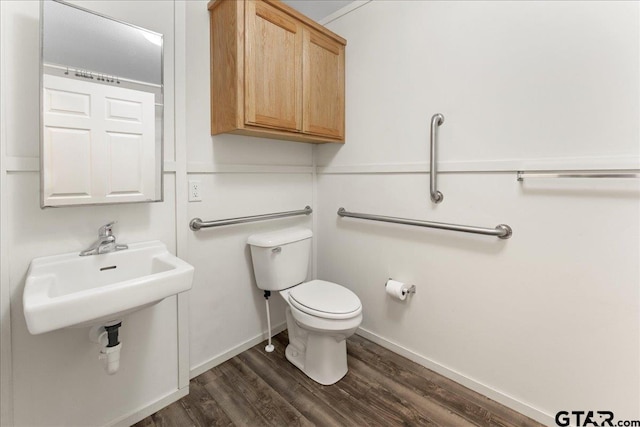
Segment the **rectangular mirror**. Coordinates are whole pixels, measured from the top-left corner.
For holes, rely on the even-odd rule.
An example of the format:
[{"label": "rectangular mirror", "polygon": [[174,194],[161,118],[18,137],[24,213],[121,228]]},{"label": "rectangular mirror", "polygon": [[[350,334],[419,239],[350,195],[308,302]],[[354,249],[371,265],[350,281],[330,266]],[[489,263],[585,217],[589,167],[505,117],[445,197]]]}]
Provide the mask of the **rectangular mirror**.
[{"label": "rectangular mirror", "polygon": [[163,35],[101,15],[86,9],[57,0],[43,0],[41,4],[40,158],[41,208],[47,207],[163,201]]}]

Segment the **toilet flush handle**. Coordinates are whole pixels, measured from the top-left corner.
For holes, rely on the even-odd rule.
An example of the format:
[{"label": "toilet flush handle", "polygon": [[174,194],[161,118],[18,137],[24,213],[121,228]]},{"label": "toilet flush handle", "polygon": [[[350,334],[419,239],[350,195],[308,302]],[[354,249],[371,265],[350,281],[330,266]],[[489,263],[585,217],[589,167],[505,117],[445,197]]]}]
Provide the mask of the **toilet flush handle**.
[{"label": "toilet flush handle", "polygon": [[280,247],[276,247],[272,249],[272,253],[280,253],[282,250],[282,248]]}]

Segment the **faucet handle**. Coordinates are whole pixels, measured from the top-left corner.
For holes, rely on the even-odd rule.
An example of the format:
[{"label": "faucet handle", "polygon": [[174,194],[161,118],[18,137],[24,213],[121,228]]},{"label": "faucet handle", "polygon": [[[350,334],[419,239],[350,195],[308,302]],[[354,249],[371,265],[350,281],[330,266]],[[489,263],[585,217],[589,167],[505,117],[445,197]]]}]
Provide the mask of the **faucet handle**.
[{"label": "faucet handle", "polygon": [[99,228],[99,236],[102,237],[107,237],[112,235],[112,229],[113,225],[117,223],[117,221],[113,221],[104,225]]}]

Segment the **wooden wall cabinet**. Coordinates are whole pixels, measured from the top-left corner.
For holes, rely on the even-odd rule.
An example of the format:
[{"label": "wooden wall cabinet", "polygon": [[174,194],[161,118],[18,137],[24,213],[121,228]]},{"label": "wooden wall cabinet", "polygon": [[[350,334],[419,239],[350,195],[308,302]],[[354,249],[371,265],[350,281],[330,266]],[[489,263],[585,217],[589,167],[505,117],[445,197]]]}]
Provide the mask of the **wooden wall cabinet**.
[{"label": "wooden wall cabinet", "polygon": [[209,2],[211,58],[211,134],[229,133],[315,143],[344,142],[344,70],[345,40],[281,2],[274,0],[216,0]]}]

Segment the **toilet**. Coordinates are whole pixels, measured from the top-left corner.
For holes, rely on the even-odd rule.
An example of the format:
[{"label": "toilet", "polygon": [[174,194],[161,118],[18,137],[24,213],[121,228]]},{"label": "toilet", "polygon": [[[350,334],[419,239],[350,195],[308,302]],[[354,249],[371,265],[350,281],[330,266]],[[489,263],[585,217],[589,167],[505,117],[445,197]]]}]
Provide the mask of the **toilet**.
[{"label": "toilet", "polygon": [[256,281],[259,288],[266,291],[278,291],[287,303],[286,317],[289,339],[289,344],[285,349],[286,358],[309,377],[320,384],[330,385],[335,383],[347,374],[346,339],[354,333],[362,322],[362,306],[357,294],[338,284],[321,280],[305,281],[308,272],[312,233],[308,228],[291,228],[274,232],[253,235],[248,238]]}]

